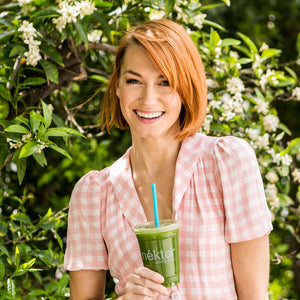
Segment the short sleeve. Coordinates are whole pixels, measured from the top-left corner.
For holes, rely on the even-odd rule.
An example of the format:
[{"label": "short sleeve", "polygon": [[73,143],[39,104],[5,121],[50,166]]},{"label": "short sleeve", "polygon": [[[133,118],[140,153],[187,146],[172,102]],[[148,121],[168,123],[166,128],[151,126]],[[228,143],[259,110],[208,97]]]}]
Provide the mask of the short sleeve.
[{"label": "short sleeve", "polygon": [[78,181],[73,190],[70,201],[68,219],[67,242],[67,246],[64,261],[64,268],[71,271],[80,270],[93,270],[108,269],[107,258],[107,253],[105,243],[102,236],[101,229],[101,223],[102,207],[101,198],[105,197],[105,194],[103,190],[103,180],[100,172],[96,171],[91,171],[84,176]]},{"label": "short sleeve", "polygon": [[268,233],[272,230],[271,215],[266,202],[263,184],[257,160],[254,151],[247,142],[239,138],[233,137],[224,137],[219,139],[215,146],[215,156],[220,177],[223,196],[225,215],[225,238],[227,242],[232,243],[245,241],[261,237]]}]

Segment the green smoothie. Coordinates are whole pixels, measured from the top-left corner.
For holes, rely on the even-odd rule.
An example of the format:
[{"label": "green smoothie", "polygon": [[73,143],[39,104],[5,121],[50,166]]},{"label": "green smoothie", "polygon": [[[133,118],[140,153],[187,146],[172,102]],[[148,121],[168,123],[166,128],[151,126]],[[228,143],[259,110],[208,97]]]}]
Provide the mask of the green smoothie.
[{"label": "green smoothie", "polygon": [[137,237],[139,244],[142,258],[144,266],[149,268],[161,274],[165,278],[163,285],[167,287],[179,284],[180,280],[179,246],[179,228],[182,223],[178,220],[160,220],[160,226],[156,227],[154,222],[148,222],[134,226],[133,229]]}]

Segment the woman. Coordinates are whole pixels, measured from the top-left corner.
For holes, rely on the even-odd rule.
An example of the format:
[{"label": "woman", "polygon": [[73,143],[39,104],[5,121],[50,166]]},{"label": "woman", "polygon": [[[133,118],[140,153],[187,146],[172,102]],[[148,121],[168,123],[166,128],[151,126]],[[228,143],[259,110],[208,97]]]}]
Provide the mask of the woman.
[{"label": "woman", "polygon": [[[117,52],[115,66],[104,100],[102,114],[103,126],[109,129],[114,125],[122,129],[130,128],[132,145],[123,156],[111,166],[101,171],[91,171],[80,179],[73,191],[70,204],[67,249],[65,260],[65,268],[70,271],[71,299],[104,299],[106,269],[110,271],[111,275],[119,281],[115,288],[119,299],[215,299],[228,299],[267,300],[269,265],[268,234],[272,229],[269,211],[266,204],[262,182],[254,153],[246,141],[233,137],[210,137],[197,133],[204,119],[206,107],[206,79],[201,59],[195,45],[181,26],[169,20],[157,20],[147,22],[132,29],[123,37]],[[180,241],[181,282],[178,286],[167,288],[162,285],[163,276],[143,267],[137,239],[131,229],[133,225],[154,219],[151,190],[151,183],[156,183],[160,219],[181,219]]]}]

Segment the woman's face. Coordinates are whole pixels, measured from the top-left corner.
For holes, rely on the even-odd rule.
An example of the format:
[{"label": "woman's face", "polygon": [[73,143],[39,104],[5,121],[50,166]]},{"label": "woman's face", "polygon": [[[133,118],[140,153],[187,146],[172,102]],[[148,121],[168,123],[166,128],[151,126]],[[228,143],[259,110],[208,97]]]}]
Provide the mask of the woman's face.
[{"label": "woman's face", "polygon": [[150,138],[157,137],[166,137],[169,135],[175,136],[179,133],[180,127],[179,117],[182,104],[179,94],[169,86],[169,82],[157,69],[142,47],[137,45],[130,45],[126,51],[121,68],[120,78],[117,87],[117,95],[119,99],[122,113],[130,128],[132,137]]}]

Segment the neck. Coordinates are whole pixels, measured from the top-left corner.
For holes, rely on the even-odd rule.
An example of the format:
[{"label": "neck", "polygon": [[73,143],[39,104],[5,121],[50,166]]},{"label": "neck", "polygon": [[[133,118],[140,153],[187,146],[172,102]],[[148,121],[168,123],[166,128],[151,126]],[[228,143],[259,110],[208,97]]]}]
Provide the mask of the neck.
[{"label": "neck", "polygon": [[181,143],[180,141],[174,139],[168,140],[144,139],[140,139],[138,142],[133,140],[133,144],[130,156],[131,158],[131,163],[133,170],[142,170],[150,177],[157,178],[162,173],[171,168],[175,168],[177,157],[180,149]]}]

